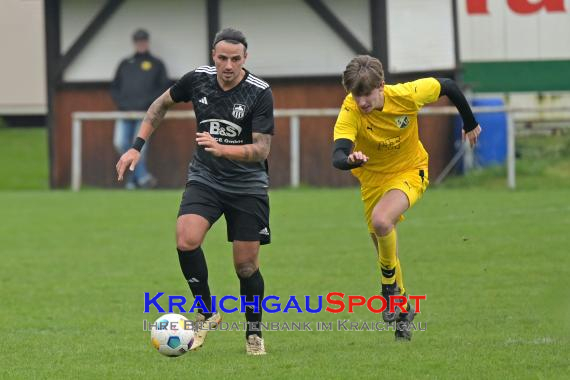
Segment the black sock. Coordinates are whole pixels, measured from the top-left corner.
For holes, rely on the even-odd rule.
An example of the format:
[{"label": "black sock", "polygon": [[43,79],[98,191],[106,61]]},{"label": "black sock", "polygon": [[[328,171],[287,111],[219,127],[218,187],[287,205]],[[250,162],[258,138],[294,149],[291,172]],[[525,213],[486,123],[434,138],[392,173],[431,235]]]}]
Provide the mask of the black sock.
[{"label": "black sock", "polygon": [[[191,251],[184,251],[178,250],[179,260],[182,271],[194,297],[200,295],[208,311],[211,311],[211,296],[208,281],[208,271],[204,254],[200,246],[196,249]],[[201,310],[200,311],[207,319],[213,314],[210,312],[206,313]]]},{"label": "black sock", "polygon": [[262,334],[259,322],[261,322],[262,316],[262,311],[261,304],[264,294],[264,281],[259,269],[254,274],[247,278],[243,278],[238,276],[240,280],[240,294],[245,296],[246,300],[250,302],[254,300],[254,296],[259,296],[258,305],[259,303],[259,312],[255,313],[252,308],[246,308],[246,320],[248,323],[246,334],[246,340],[250,335],[255,334],[261,338]]}]

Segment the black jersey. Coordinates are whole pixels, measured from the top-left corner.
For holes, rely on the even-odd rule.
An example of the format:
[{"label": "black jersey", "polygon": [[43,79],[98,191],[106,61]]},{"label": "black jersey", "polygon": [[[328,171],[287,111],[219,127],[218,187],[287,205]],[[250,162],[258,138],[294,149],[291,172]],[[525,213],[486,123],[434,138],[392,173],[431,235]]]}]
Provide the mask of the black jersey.
[{"label": "black jersey", "polygon": [[[252,143],[252,133],[273,134],[274,128],[272,92],[268,84],[247,71],[241,82],[232,89],[225,91],[218,85],[215,66],[202,66],[184,75],[170,90],[170,95],[175,102],[192,102],[196,115],[198,132],[208,132],[222,145],[243,145]],[[202,183],[220,190],[234,193],[265,194],[269,183],[266,162],[248,162],[231,160],[214,156],[202,147],[197,145],[188,172],[188,180]]]}]

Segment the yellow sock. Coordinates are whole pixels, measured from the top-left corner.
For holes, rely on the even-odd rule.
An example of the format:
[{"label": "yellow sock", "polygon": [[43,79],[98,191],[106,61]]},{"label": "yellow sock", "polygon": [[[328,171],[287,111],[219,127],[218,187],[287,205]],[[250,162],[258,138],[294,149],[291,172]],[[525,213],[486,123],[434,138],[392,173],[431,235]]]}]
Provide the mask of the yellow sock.
[{"label": "yellow sock", "polygon": [[381,284],[393,284],[396,280],[397,254],[397,237],[395,227],[385,236],[377,236],[378,245],[379,261],[381,272]]}]

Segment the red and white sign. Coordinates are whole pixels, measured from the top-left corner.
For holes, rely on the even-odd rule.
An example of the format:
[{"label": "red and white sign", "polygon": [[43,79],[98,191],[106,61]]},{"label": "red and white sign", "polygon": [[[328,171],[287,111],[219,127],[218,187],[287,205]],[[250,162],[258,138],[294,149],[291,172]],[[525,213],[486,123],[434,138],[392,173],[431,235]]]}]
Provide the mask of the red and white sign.
[{"label": "red and white sign", "polygon": [[[563,0],[542,0],[538,1],[524,0],[507,0],[507,5],[514,13],[521,14],[533,14],[541,11],[552,12],[566,12],[566,8]],[[467,0],[467,12],[469,15],[482,14],[489,14],[488,0]]]},{"label": "red and white sign", "polygon": [[464,0],[458,2],[460,49],[460,57],[462,62],[503,61],[570,60],[570,0]]}]

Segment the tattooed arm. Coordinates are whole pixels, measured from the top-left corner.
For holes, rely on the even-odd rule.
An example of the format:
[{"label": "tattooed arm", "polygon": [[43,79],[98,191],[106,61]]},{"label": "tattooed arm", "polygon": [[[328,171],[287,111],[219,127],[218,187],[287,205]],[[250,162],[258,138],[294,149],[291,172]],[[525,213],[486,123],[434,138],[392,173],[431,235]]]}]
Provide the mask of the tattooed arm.
[{"label": "tattooed arm", "polygon": [[119,181],[121,181],[127,168],[132,171],[133,171],[140,158],[140,151],[146,140],[148,140],[154,131],[159,126],[167,111],[174,103],[170,94],[170,90],[167,90],[153,102],[147,111],[146,115],[143,120],[134,147],[130,149],[122,155],[116,165],[116,169]]},{"label": "tattooed arm", "polygon": [[158,128],[168,110],[175,103],[172,99],[170,94],[170,90],[167,90],[153,102],[147,111],[146,115],[143,120],[141,126],[138,136],[146,141],[154,131],[157,127]]},{"label": "tattooed arm", "polygon": [[268,156],[270,151],[271,135],[260,133],[252,133],[253,144],[249,144],[234,146],[236,145],[224,145],[220,144],[207,132],[202,133],[197,133],[197,137],[196,140],[199,145],[204,147],[206,151],[211,153],[217,157],[222,157],[238,161],[255,162],[260,162],[265,160]]}]

